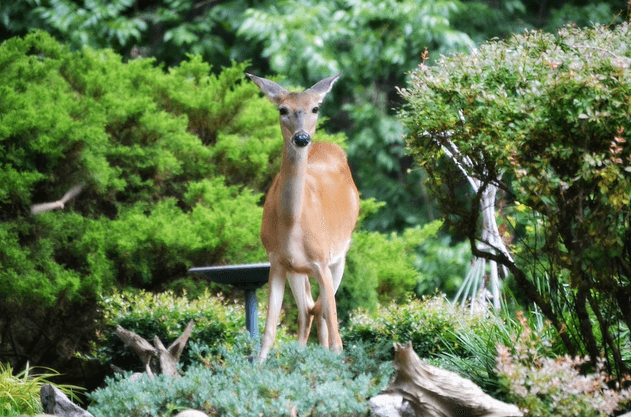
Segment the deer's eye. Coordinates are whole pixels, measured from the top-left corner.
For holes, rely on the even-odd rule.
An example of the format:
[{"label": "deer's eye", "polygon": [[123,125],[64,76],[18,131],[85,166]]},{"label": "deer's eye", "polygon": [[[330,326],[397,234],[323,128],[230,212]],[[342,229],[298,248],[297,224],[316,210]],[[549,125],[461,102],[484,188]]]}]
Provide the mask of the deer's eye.
[{"label": "deer's eye", "polygon": [[313,107],[312,112],[312,113],[317,114],[319,110],[319,108],[320,107],[317,106]]},{"label": "deer's eye", "polygon": [[278,110],[281,116],[284,116],[288,114],[288,109],[285,107],[280,107]]}]

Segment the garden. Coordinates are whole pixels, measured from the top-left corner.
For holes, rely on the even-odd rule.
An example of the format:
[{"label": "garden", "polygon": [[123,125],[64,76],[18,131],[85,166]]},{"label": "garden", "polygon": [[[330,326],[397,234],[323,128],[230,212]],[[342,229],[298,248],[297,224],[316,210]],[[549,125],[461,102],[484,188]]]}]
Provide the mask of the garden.
[{"label": "garden", "polygon": [[[394,343],[410,343],[421,360],[471,380],[492,397],[518,406],[526,416],[616,416],[631,410],[631,228],[629,224],[631,191],[631,60],[629,11],[624,2],[566,3],[535,18],[531,2],[402,1],[391,4],[373,1],[275,2],[162,2],[151,8],[133,1],[89,2],[21,0],[0,7],[5,32],[0,51],[0,417],[41,414],[39,390],[51,382],[95,416],[171,416],[190,408],[215,416],[295,415],[304,416],[371,416],[369,399],[380,393],[393,379]],[[315,334],[306,348],[296,344],[296,306],[287,288],[276,343],[264,365],[252,360],[258,345],[246,332],[242,292],[186,274],[189,267],[267,262],[259,237],[264,196],[280,166],[282,142],[276,110],[245,75],[246,71],[269,77],[291,90],[300,90],[323,77],[342,71],[342,76],[324,103],[315,140],[336,143],[345,148],[361,198],[360,216],[336,299],[344,350],[340,356],[318,346]],[[178,364],[178,376],[130,376],[146,367],[115,333],[117,326],[170,345],[192,320],[195,325]],[[265,320],[267,287],[258,290],[260,330]],[[476,262],[485,261],[477,280],[467,280]],[[452,302],[467,286],[475,296]],[[466,13],[494,23],[484,29]],[[489,221],[496,224],[496,240],[489,240]],[[37,206],[63,199],[63,205]]]}]

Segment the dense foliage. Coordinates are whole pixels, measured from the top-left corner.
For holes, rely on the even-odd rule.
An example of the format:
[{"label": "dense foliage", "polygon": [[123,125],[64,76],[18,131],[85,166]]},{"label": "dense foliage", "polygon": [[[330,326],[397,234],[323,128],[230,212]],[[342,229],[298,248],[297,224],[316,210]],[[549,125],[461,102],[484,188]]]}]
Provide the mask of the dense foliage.
[{"label": "dense foliage", "polygon": [[[419,164],[429,172],[428,184],[440,202],[449,224],[467,235],[475,255],[494,260],[508,268],[525,300],[535,304],[558,331],[569,354],[587,354],[594,362],[603,351],[608,359],[609,370],[622,376],[628,369],[631,356],[631,286],[629,280],[631,268],[631,230],[629,226],[631,190],[631,156],[626,137],[631,128],[629,116],[631,108],[631,50],[628,45],[630,25],[622,24],[611,29],[600,27],[586,29],[564,28],[557,36],[534,31],[502,41],[488,42],[471,55],[457,55],[442,59],[434,66],[423,65],[411,75],[409,87],[401,92],[408,103],[400,116],[410,130],[408,143]],[[502,194],[501,220],[506,239],[512,241],[513,261],[503,254],[496,255],[478,249],[475,244],[479,239],[480,197],[489,183],[498,186]],[[465,197],[456,193],[462,176],[460,169],[482,182],[479,193]],[[455,157],[448,158],[445,148]]]},{"label": "dense foliage", "polygon": [[343,330],[342,338],[348,343],[361,342],[369,342],[374,346],[379,346],[382,351],[383,359],[391,360],[393,355],[392,342],[404,343],[411,342],[416,353],[422,358],[431,358],[439,353],[455,348],[459,354],[465,353],[457,348],[456,333],[466,328],[473,332],[478,331],[485,326],[485,318],[481,315],[462,315],[462,311],[454,309],[444,297],[438,296],[424,298],[423,300],[411,299],[401,305],[393,304],[381,305],[376,311],[370,312],[359,310],[352,314],[348,324]]},{"label": "dense foliage", "polygon": [[[1,190],[0,273],[2,347],[21,350],[20,360],[49,361],[61,351],[67,361],[75,350],[85,349],[85,340],[94,334],[96,296],[120,284],[154,289],[175,278],[185,276],[187,267],[212,263],[247,262],[266,259],[259,241],[262,191],[278,165],[280,140],[274,110],[264,105],[254,85],[242,82],[244,63],[225,69],[219,76],[209,75],[209,66],[196,56],[166,73],[147,58],[123,64],[120,57],[109,50],[72,52],[41,31],[21,39],[14,38],[0,45],[1,96],[0,165]],[[56,200],[77,183],[83,185],[83,190],[61,210],[32,215],[29,211],[30,204]]]},{"label": "dense foliage", "polygon": [[[232,346],[239,335],[243,333],[245,326],[245,311],[242,303],[223,299],[205,291],[197,297],[177,296],[170,290],[156,294],[146,292],[116,291],[101,299],[99,303],[103,313],[106,329],[95,343],[99,361],[105,364],[111,364],[128,371],[142,372],[145,368],[139,361],[137,355],[123,344],[122,340],[112,331],[117,325],[142,336],[151,341],[157,336],[167,346],[180,336],[189,322],[193,320],[195,325],[191,334],[191,340],[203,341],[208,350],[216,353],[220,346]],[[185,350],[180,361],[182,365],[189,366],[194,359],[190,356],[190,350]],[[279,339],[283,341],[285,332],[281,331]],[[265,312],[260,313],[262,323]],[[153,366],[158,367],[154,360]]]}]

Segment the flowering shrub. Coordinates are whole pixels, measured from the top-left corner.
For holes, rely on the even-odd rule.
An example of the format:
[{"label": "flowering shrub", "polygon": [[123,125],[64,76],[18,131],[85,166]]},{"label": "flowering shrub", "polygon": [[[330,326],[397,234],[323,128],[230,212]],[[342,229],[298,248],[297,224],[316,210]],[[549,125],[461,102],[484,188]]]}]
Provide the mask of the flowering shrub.
[{"label": "flowering shrub", "polygon": [[571,357],[567,355],[556,358],[545,356],[548,351],[549,343],[528,327],[525,318],[519,314],[518,319],[522,325],[522,334],[512,335],[513,343],[511,348],[502,344],[498,344],[497,371],[502,385],[508,392],[507,399],[520,407],[526,416],[610,416],[623,403],[631,399],[631,389],[611,389],[609,385],[610,378],[605,371],[604,359],[600,358],[593,373],[585,375],[580,372],[584,365],[589,362],[589,358]]}]

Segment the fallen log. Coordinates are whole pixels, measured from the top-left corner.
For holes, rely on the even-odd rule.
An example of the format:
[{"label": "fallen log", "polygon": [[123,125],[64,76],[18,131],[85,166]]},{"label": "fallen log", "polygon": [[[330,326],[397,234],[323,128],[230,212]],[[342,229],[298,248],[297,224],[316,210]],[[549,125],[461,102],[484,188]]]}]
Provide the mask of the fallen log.
[{"label": "fallen log", "polygon": [[452,372],[431,366],[421,361],[409,343],[404,346],[394,343],[395,351],[394,368],[396,372],[396,379],[378,395],[370,399],[370,403],[373,413],[379,417],[406,417],[410,416],[423,417],[458,417],[462,416],[483,417],[523,417],[522,413],[517,406],[505,403],[495,399],[486,394],[474,383]]}]

